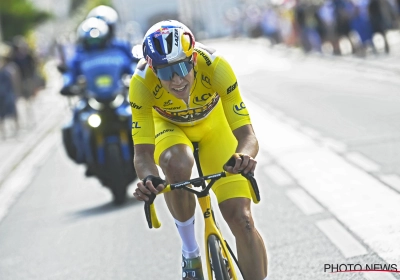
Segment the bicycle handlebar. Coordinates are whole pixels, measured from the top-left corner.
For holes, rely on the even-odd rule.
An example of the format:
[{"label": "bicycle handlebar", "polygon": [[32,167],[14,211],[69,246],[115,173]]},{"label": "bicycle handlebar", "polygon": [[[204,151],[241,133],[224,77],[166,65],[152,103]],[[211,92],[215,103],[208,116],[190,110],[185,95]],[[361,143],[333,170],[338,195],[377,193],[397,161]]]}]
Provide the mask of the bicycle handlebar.
[{"label": "bicycle handlebar", "polygon": [[[209,190],[216,180],[226,176],[226,172],[225,171],[218,173],[204,176],[181,182],[166,185],[166,187],[160,192],[158,194],[166,193],[173,190],[178,189],[184,189],[193,193],[199,196],[207,194]],[[152,193],[148,201],[145,201],[144,208],[146,218],[149,228],[160,228],[161,224],[158,218],[154,204],[154,200],[157,194]],[[240,174],[250,181],[253,201],[257,204],[260,200],[260,195],[257,183],[252,173],[246,174],[242,173]],[[212,180],[205,188],[200,191],[195,190],[187,186],[192,185],[196,187],[200,187],[207,180]]]}]

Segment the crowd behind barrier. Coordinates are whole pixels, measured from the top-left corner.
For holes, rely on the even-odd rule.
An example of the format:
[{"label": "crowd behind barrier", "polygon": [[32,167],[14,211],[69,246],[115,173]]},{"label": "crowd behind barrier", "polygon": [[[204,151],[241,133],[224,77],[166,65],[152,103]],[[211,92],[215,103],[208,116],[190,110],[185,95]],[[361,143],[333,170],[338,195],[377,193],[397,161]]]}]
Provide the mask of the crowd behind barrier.
[{"label": "crowd behind barrier", "polygon": [[315,2],[294,0],[274,5],[270,4],[253,4],[240,7],[233,7],[227,10],[225,18],[231,29],[232,36],[267,37],[272,46],[276,44],[284,44],[290,47],[301,47],[304,52],[318,52],[331,53],[335,55],[343,55],[340,45],[341,40],[346,39],[350,44],[352,53],[361,57],[365,56],[368,52],[375,53],[379,52],[373,36],[380,35],[383,41],[385,53],[390,53],[390,48],[387,38],[387,31],[399,29],[400,15],[400,0],[330,0]]},{"label": "crowd behind barrier", "polygon": [[5,123],[6,119],[12,119],[14,123],[14,134],[17,133],[20,127],[20,123],[18,111],[17,100],[21,98],[27,106],[23,109],[30,110],[30,103],[40,89],[44,87],[45,81],[40,72],[39,62],[35,56],[33,51],[22,36],[15,36],[11,42],[0,42],[0,134],[2,139],[7,138],[7,132],[5,128]]}]

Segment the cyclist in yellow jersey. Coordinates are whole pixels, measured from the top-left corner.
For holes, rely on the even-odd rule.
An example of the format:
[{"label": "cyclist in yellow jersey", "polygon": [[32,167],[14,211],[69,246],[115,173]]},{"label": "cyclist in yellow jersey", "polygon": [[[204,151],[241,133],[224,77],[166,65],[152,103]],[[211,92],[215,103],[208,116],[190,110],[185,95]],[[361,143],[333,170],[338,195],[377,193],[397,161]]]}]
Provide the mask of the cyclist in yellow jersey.
[{"label": "cyclist in yellow jersey", "polygon": [[[185,25],[177,21],[171,20],[157,23],[148,30],[143,41],[143,58],[139,63],[130,85],[130,100],[132,111],[132,135],[135,146],[135,156],[134,161],[137,174],[142,180],[137,185],[134,195],[139,201],[147,201],[151,193],[156,193],[164,188],[156,165],[160,166],[169,184],[190,179],[194,162],[192,142],[198,142],[201,167],[204,174],[219,173],[223,167],[231,175],[217,181],[212,188],[217,198],[221,212],[236,239],[239,264],[246,280],[261,280],[267,277],[267,259],[266,250],[262,239],[255,227],[251,212],[251,194],[247,180],[238,173],[254,172],[256,167],[255,157],[258,152],[258,142],[253,130],[248,112],[241,97],[236,77],[228,62],[217,52],[195,41],[193,34]],[[191,276],[182,279],[204,279],[201,267],[199,247],[194,235],[194,213],[196,204],[194,195],[188,192],[177,190],[164,194],[165,200],[177,226],[182,242],[183,274]],[[235,167],[224,165],[233,156],[235,160]]]}]

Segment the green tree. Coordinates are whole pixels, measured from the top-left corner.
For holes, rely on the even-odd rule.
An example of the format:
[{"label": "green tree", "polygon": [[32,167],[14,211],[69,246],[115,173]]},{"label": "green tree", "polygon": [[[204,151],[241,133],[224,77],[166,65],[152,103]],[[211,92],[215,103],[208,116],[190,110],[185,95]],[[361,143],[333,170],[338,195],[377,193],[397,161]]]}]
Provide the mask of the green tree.
[{"label": "green tree", "polygon": [[0,0],[0,23],[1,33],[4,40],[11,40],[14,36],[19,35],[25,35],[31,30],[38,24],[52,17],[50,13],[43,11],[38,10],[30,1],[26,0]]},{"label": "green tree", "polygon": [[87,9],[90,10],[95,7],[100,5],[104,5],[112,7],[112,5],[111,0],[87,0]]},{"label": "green tree", "polygon": [[112,5],[111,0],[84,0],[86,1],[78,0],[71,0],[70,9],[70,13],[71,15],[77,12],[78,8],[82,10],[86,13],[92,9],[93,8],[100,5],[104,5],[112,7]]},{"label": "green tree", "polygon": [[71,0],[70,12],[70,17],[71,21],[76,23],[76,27],[85,19],[90,10],[97,6],[102,5],[104,5],[112,7],[112,5],[111,0]]}]

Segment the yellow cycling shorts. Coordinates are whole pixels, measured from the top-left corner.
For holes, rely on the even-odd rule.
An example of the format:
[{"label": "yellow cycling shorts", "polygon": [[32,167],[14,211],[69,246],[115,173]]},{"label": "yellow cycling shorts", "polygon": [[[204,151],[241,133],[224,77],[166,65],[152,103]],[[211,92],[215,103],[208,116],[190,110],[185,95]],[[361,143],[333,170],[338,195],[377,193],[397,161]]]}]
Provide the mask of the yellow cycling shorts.
[{"label": "yellow cycling shorts", "polygon": [[[225,116],[221,102],[219,102],[212,112],[202,122],[192,126],[179,126],[168,121],[154,113],[154,120],[156,137],[155,142],[155,161],[159,166],[159,158],[164,151],[174,145],[179,144],[184,144],[188,146],[193,150],[192,142],[199,142],[199,158],[203,174],[206,175],[217,173],[223,171],[223,166],[235,152],[237,145],[237,141],[230,128]],[[231,198],[243,197],[251,199],[252,198],[247,179],[238,173],[234,175],[227,173],[227,177],[220,179],[213,185],[212,189],[216,196],[219,203]]]}]

